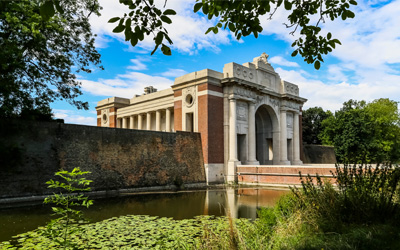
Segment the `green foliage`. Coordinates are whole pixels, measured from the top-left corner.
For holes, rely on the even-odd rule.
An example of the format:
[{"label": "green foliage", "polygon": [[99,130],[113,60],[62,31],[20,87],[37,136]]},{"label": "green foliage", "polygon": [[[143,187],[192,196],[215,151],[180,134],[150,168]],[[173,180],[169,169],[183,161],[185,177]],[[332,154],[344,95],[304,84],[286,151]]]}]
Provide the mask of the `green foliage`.
[{"label": "green foliage", "polygon": [[325,180],[319,177],[313,178],[309,176],[302,177],[302,189],[294,188],[291,195],[283,197],[273,210],[264,210],[269,215],[260,217],[267,224],[272,225],[273,230],[270,240],[270,249],[396,249],[400,247],[399,239],[400,234],[399,221],[400,210],[399,205],[400,168],[396,166],[385,165],[374,168],[367,166],[345,166],[337,166],[334,175],[335,179]]},{"label": "green foliage", "polygon": [[161,45],[161,50],[164,55],[171,55],[171,50],[167,44],[172,45],[173,43],[168,34],[168,32],[164,26],[166,24],[171,24],[172,22],[169,16],[177,14],[173,9],[167,9],[163,11],[156,7],[153,0],[120,0],[120,3],[126,5],[131,11],[127,14],[125,13],[123,17],[114,17],[109,20],[110,23],[114,23],[118,22],[118,25],[114,28],[113,33],[119,33],[124,32],[125,40],[130,42],[133,47],[136,46],[139,41],[143,41],[144,37],[152,35],[155,43],[155,47],[151,54],[152,56]]},{"label": "green foliage", "polygon": [[364,100],[359,102],[352,100],[344,103],[342,109],[335,112],[335,115],[328,118],[321,123],[324,129],[320,136],[324,144],[335,146],[335,150],[338,162],[351,163],[374,163],[391,162],[395,163],[400,161],[400,116],[397,107],[397,103],[388,99],[379,99],[367,104]]},{"label": "green foliage", "polygon": [[322,143],[321,139],[319,137],[320,133],[323,131],[322,122],[326,119],[334,115],[328,110],[329,111],[325,111],[320,107],[314,107],[303,111],[302,114],[302,124],[303,142],[307,144],[314,144],[321,145]]},{"label": "green foliage", "polygon": [[0,103],[0,117],[36,117],[42,115],[51,117],[50,103],[56,100],[65,100],[80,109],[87,109],[89,104],[75,99],[81,94],[80,87],[80,82],[76,81],[75,71],[91,72],[91,64],[100,65],[100,55],[96,50],[94,44],[94,36],[91,31],[89,20],[90,13],[99,15],[100,8],[96,0],[80,0],[50,1],[40,0],[36,1],[26,0],[19,1],[0,1]]},{"label": "green foliage", "polygon": [[45,183],[48,184],[48,188],[61,189],[60,195],[55,193],[52,196],[45,198],[44,203],[51,203],[56,205],[52,209],[54,213],[58,218],[52,220],[47,226],[46,230],[43,231],[43,235],[49,238],[56,243],[65,248],[72,247],[76,249],[78,245],[72,243],[70,239],[71,235],[77,234],[83,229],[76,226],[86,222],[83,216],[83,212],[73,208],[76,207],[88,207],[93,204],[93,201],[88,199],[88,197],[80,193],[90,191],[90,187],[88,187],[92,181],[80,176],[90,173],[82,171],[78,168],[75,168],[71,171],[58,171],[55,175],[61,178],[62,182],[51,180]]},{"label": "green foliage", "polygon": [[[357,2],[353,0],[334,1],[330,0],[319,1],[315,0],[310,1],[280,0],[259,0],[255,1],[243,0],[217,1],[213,0],[196,0],[193,11],[197,12],[201,11],[210,19],[216,18],[217,24],[207,29],[206,34],[212,32],[216,34],[222,29],[228,29],[232,32],[238,40],[243,37],[253,34],[256,39],[263,30],[260,20],[261,17],[266,16],[271,20],[278,8],[283,8],[292,12],[288,16],[288,22],[285,27],[290,28],[293,36],[299,30],[299,36],[292,45],[295,49],[291,56],[301,55],[307,63],[314,64],[315,69],[319,69],[323,60],[322,56],[326,55],[334,49],[337,44],[341,44],[339,40],[332,37],[332,34],[328,32],[326,36],[321,35],[320,23],[328,19],[332,21],[340,17],[343,21],[349,18],[354,18],[354,14],[350,9],[350,5],[357,5]],[[119,22],[113,32],[119,33],[125,31],[125,36],[127,41],[131,41],[132,46],[136,46],[138,39],[143,41],[143,37],[152,34],[155,44],[155,48],[152,53],[156,51],[160,44],[162,45],[161,51],[167,55],[171,54],[170,48],[161,41],[165,38],[170,45],[172,42],[168,35],[167,31],[163,26],[162,22],[169,24],[173,21],[167,16],[176,14],[174,10],[168,9],[163,12],[155,5],[153,0],[120,0],[121,3],[129,7],[132,10],[122,18],[118,17],[112,18],[109,22]]]}]

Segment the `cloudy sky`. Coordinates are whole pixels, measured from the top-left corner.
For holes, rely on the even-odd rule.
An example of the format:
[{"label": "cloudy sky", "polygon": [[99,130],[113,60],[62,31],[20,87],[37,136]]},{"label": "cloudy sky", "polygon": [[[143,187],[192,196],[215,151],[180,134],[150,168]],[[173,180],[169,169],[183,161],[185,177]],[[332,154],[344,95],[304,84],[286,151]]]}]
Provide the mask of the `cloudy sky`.
[{"label": "cloudy sky", "polygon": [[[97,35],[96,46],[102,57],[102,64],[106,70],[95,69],[92,74],[78,75],[82,85],[83,94],[80,99],[89,101],[90,111],[79,111],[65,102],[57,102],[52,106],[55,117],[64,119],[66,123],[96,125],[96,113],[95,108],[98,101],[113,96],[129,98],[136,94],[142,94],[145,86],[151,85],[160,90],[168,88],[172,85],[175,77],[207,68],[222,72],[224,64],[232,62],[241,63],[249,62],[264,52],[270,55],[269,61],[283,79],[299,85],[301,96],[308,99],[303,109],[317,106],[333,111],[341,108],[342,103],[350,99],[371,101],[378,98],[388,98],[400,102],[400,0],[394,1],[359,1],[357,6],[351,8],[356,15],[354,19],[344,21],[340,20],[323,24],[323,30],[331,32],[333,36],[341,41],[342,45],[325,58],[325,62],[318,71],[304,62],[300,56],[291,57],[292,48],[290,46],[295,39],[283,25],[287,15],[286,11],[277,12],[272,21],[262,17],[263,32],[257,39],[249,36],[238,41],[227,31],[221,31],[217,34],[204,34],[207,29],[215,24],[215,20],[209,20],[201,15],[193,13],[194,0],[168,0],[167,8],[176,9],[177,15],[172,18],[173,23],[166,27],[174,43],[172,47],[172,56],[165,56],[160,52],[150,55],[153,48],[153,40],[146,39],[133,49],[121,35],[112,33],[115,24],[106,23],[110,18],[123,15],[125,10],[118,0],[99,0],[103,7],[102,16],[91,18],[92,29]],[[160,0],[161,6],[165,3]]]}]

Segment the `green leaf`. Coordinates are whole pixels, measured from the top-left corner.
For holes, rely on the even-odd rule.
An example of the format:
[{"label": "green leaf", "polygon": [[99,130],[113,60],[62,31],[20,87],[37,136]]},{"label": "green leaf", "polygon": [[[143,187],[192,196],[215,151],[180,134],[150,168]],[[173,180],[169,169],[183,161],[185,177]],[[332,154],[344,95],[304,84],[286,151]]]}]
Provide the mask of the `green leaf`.
[{"label": "green leaf", "polygon": [[230,21],[228,26],[230,30],[230,31],[235,32],[236,29],[234,24],[231,22]]},{"label": "green leaf", "polygon": [[158,48],[160,44],[157,44],[154,49],[151,53],[152,56]]},{"label": "green leaf", "polygon": [[163,32],[159,31],[156,36],[155,39],[155,41],[156,45],[162,44],[161,43],[163,39]]},{"label": "green leaf", "polygon": [[212,30],[214,34],[217,34],[218,32],[218,28],[217,27],[213,27],[213,30]]},{"label": "green leaf", "polygon": [[214,28],[215,27],[210,27],[210,29],[209,27],[205,33],[206,34],[207,34],[213,30]]},{"label": "green leaf", "polygon": [[122,26],[117,26],[117,27],[113,29],[113,33],[119,33],[125,30],[125,26],[121,25]]},{"label": "green leaf", "polygon": [[161,20],[166,23],[171,24],[172,22],[170,18],[164,15],[160,17]]},{"label": "green leaf", "polygon": [[131,38],[131,43],[132,47],[135,47],[138,41],[138,40],[135,33],[132,33]]},{"label": "green leaf", "polygon": [[120,17],[115,17],[111,18],[108,22],[108,23],[112,23],[116,22],[120,20]]},{"label": "green leaf", "polygon": [[320,61],[317,60],[316,62],[315,60],[314,67],[316,70],[319,70],[321,65],[320,66]]},{"label": "green leaf", "polygon": [[292,3],[287,0],[284,1],[284,6],[286,10],[291,10],[292,6]]},{"label": "green leaf", "polygon": [[294,57],[298,54],[298,50],[296,50],[292,52],[291,56]]},{"label": "green leaf", "polygon": [[203,12],[206,16],[207,15],[209,11],[209,7],[208,4],[204,4],[206,5],[203,5]]},{"label": "green leaf", "polygon": [[132,19],[128,18],[125,23],[126,28],[127,27],[130,27],[131,25],[131,20]]},{"label": "green leaf", "polygon": [[349,3],[353,5],[357,5],[357,2],[354,0],[350,0]]},{"label": "green leaf", "polygon": [[327,35],[327,39],[330,40],[332,36],[333,35],[329,32]]},{"label": "green leaf", "polygon": [[54,16],[55,12],[54,6],[52,1],[45,1],[43,5],[40,6],[40,13],[44,20],[47,21],[53,16]]},{"label": "green leaf", "polygon": [[195,13],[199,11],[202,7],[203,3],[201,2],[197,3],[194,5],[194,11]]},{"label": "green leaf", "polygon": [[175,11],[171,9],[168,9],[164,11],[163,14],[164,15],[176,15],[176,12]]},{"label": "green leaf", "polygon": [[164,55],[171,55],[171,49],[167,46],[163,44],[162,43],[162,48],[161,49]]},{"label": "green leaf", "polygon": [[348,10],[347,13],[347,17],[350,18],[354,18],[355,16],[355,15],[352,11]]},{"label": "green leaf", "polygon": [[57,11],[61,14],[65,13],[64,12],[64,9],[61,7],[60,2],[60,1],[54,1],[54,5],[55,5]]}]

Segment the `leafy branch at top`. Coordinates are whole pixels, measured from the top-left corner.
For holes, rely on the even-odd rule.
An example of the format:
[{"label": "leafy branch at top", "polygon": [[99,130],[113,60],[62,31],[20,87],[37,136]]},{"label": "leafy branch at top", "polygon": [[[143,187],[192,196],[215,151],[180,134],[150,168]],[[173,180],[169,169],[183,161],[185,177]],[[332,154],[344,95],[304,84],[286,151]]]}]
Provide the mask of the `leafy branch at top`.
[{"label": "leafy branch at top", "polygon": [[173,9],[169,9],[162,11],[156,7],[153,0],[120,0],[120,3],[128,6],[131,11],[127,14],[125,13],[123,17],[115,17],[110,19],[109,22],[112,23],[118,22],[118,25],[114,28],[113,33],[119,33],[124,32],[125,40],[130,42],[133,47],[137,45],[138,41],[143,41],[145,36],[149,36],[152,35],[155,43],[155,47],[151,54],[153,55],[161,44],[161,50],[164,55],[171,55],[171,50],[167,44],[172,45],[173,43],[168,34],[168,32],[163,25],[162,23],[171,24],[172,20],[168,16],[177,14]]},{"label": "leafy branch at top", "polygon": [[[321,55],[326,55],[334,49],[337,44],[341,44],[339,40],[332,37],[332,33],[327,33],[327,36],[321,35],[321,29],[320,24],[324,22],[326,17],[333,21],[340,16],[342,20],[355,17],[354,13],[349,10],[350,5],[356,5],[357,1],[351,0],[312,0],[308,1],[302,0],[258,0],[254,1],[240,0],[223,1],[207,0],[195,0],[198,2],[194,6],[194,12],[202,11],[210,20],[215,17],[219,18],[217,24],[207,30],[206,34],[210,32],[217,33],[219,29],[228,29],[232,32],[238,40],[243,37],[253,34],[256,38],[263,30],[259,17],[269,14],[271,20],[277,9],[282,7],[291,12],[288,16],[288,23],[283,24],[288,28],[292,28],[291,35],[295,35],[296,31],[300,31],[300,36],[294,41],[292,45],[295,49],[292,54],[293,57],[300,53],[306,63],[313,64],[316,69],[320,69],[320,63],[324,61]],[[314,25],[311,21],[317,19]]]}]

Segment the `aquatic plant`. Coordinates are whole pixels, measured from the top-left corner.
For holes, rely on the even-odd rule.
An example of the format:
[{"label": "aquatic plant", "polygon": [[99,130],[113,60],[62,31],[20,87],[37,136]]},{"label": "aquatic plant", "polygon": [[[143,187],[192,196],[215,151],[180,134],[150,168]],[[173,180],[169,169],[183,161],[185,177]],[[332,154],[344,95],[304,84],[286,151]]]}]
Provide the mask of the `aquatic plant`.
[{"label": "aquatic plant", "polygon": [[91,173],[87,171],[81,171],[80,168],[75,168],[71,171],[63,170],[55,173],[55,176],[61,177],[61,181],[50,180],[46,183],[50,189],[61,189],[60,193],[55,193],[51,196],[45,198],[44,203],[48,203],[56,205],[51,209],[57,218],[52,220],[47,224],[46,229],[41,231],[42,234],[56,243],[65,248],[69,247],[78,248],[76,244],[75,246],[70,240],[71,235],[75,235],[83,229],[77,226],[86,222],[82,211],[77,209],[79,207],[88,207],[94,203],[81,192],[86,192],[91,190],[89,186],[92,181],[81,176]]}]

